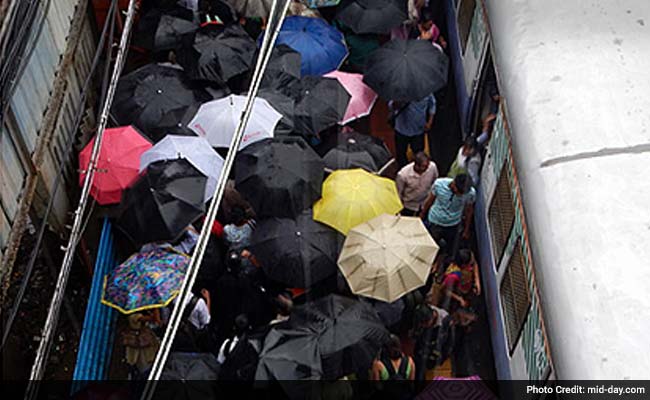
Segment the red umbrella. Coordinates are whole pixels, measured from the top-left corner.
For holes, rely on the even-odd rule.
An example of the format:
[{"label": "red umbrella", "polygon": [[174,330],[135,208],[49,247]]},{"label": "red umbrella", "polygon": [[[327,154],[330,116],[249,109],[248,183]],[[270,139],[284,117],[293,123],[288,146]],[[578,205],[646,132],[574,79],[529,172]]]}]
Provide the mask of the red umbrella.
[{"label": "red umbrella", "polygon": [[[97,165],[97,171],[94,177],[90,193],[100,205],[119,203],[121,198],[122,191],[132,183],[139,174],[140,158],[143,152],[152,147],[151,143],[146,139],[132,126],[105,129]],[[79,160],[81,172],[80,177],[80,185],[83,185],[90,158],[95,141],[94,137],[80,153]]]}]

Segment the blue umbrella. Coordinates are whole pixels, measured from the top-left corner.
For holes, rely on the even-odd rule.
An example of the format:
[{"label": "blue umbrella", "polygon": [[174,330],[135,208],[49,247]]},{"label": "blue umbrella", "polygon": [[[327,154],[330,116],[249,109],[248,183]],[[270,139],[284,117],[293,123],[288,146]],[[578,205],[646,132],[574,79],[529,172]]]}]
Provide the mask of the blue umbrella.
[{"label": "blue umbrella", "polygon": [[285,44],[301,54],[301,75],[322,75],[335,70],[342,64],[349,53],[342,33],[321,19],[298,16],[292,16],[285,19],[277,40],[277,44]]}]

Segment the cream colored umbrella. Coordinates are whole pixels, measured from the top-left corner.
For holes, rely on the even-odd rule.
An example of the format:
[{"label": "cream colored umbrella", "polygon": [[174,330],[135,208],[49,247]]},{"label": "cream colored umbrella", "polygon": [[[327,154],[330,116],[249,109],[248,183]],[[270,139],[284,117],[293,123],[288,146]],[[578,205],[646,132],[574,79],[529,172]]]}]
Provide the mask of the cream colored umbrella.
[{"label": "cream colored umbrella", "polygon": [[406,217],[383,214],[350,230],[338,260],[338,265],[354,294],[389,302],[393,302],[405,294],[425,284],[431,269],[432,264],[439,248],[428,232],[420,219],[415,217]]}]

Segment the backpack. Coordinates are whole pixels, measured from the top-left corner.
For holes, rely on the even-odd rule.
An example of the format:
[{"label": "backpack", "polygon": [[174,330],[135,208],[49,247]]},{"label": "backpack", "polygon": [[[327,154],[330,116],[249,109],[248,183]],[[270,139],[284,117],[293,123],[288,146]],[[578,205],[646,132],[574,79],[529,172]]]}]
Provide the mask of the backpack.
[{"label": "backpack", "polygon": [[402,354],[399,367],[396,371],[389,357],[383,355],[380,360],[389,373],[389,378],[381,383],[381,394],[379,398],[383,399],[400,400],[412,399],[413,395],[413,388],[412,383],[409,379],[407,372],[409,361],[408,356]]},{"label": "backpack", "polygon": [[400,364],[398,370],[396,371],[390,358],[386,356],[382,356],[381,362],[387,370],[389,374],[388,381],[404,381],[408,380],[407,371],[409,361],[407,355],[402,355],[400,360]]}]

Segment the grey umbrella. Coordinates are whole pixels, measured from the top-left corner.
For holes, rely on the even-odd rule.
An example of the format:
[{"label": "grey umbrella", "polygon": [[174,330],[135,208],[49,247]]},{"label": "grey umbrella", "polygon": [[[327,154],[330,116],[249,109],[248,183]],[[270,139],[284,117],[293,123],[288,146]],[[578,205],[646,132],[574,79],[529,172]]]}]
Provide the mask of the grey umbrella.
[{"label": "grey umbrella", "polygon": [[239,14],[248,17],[266,17],[269,15],[273,1],[274,0],[227,0],[228,3],[232,5]]}]

